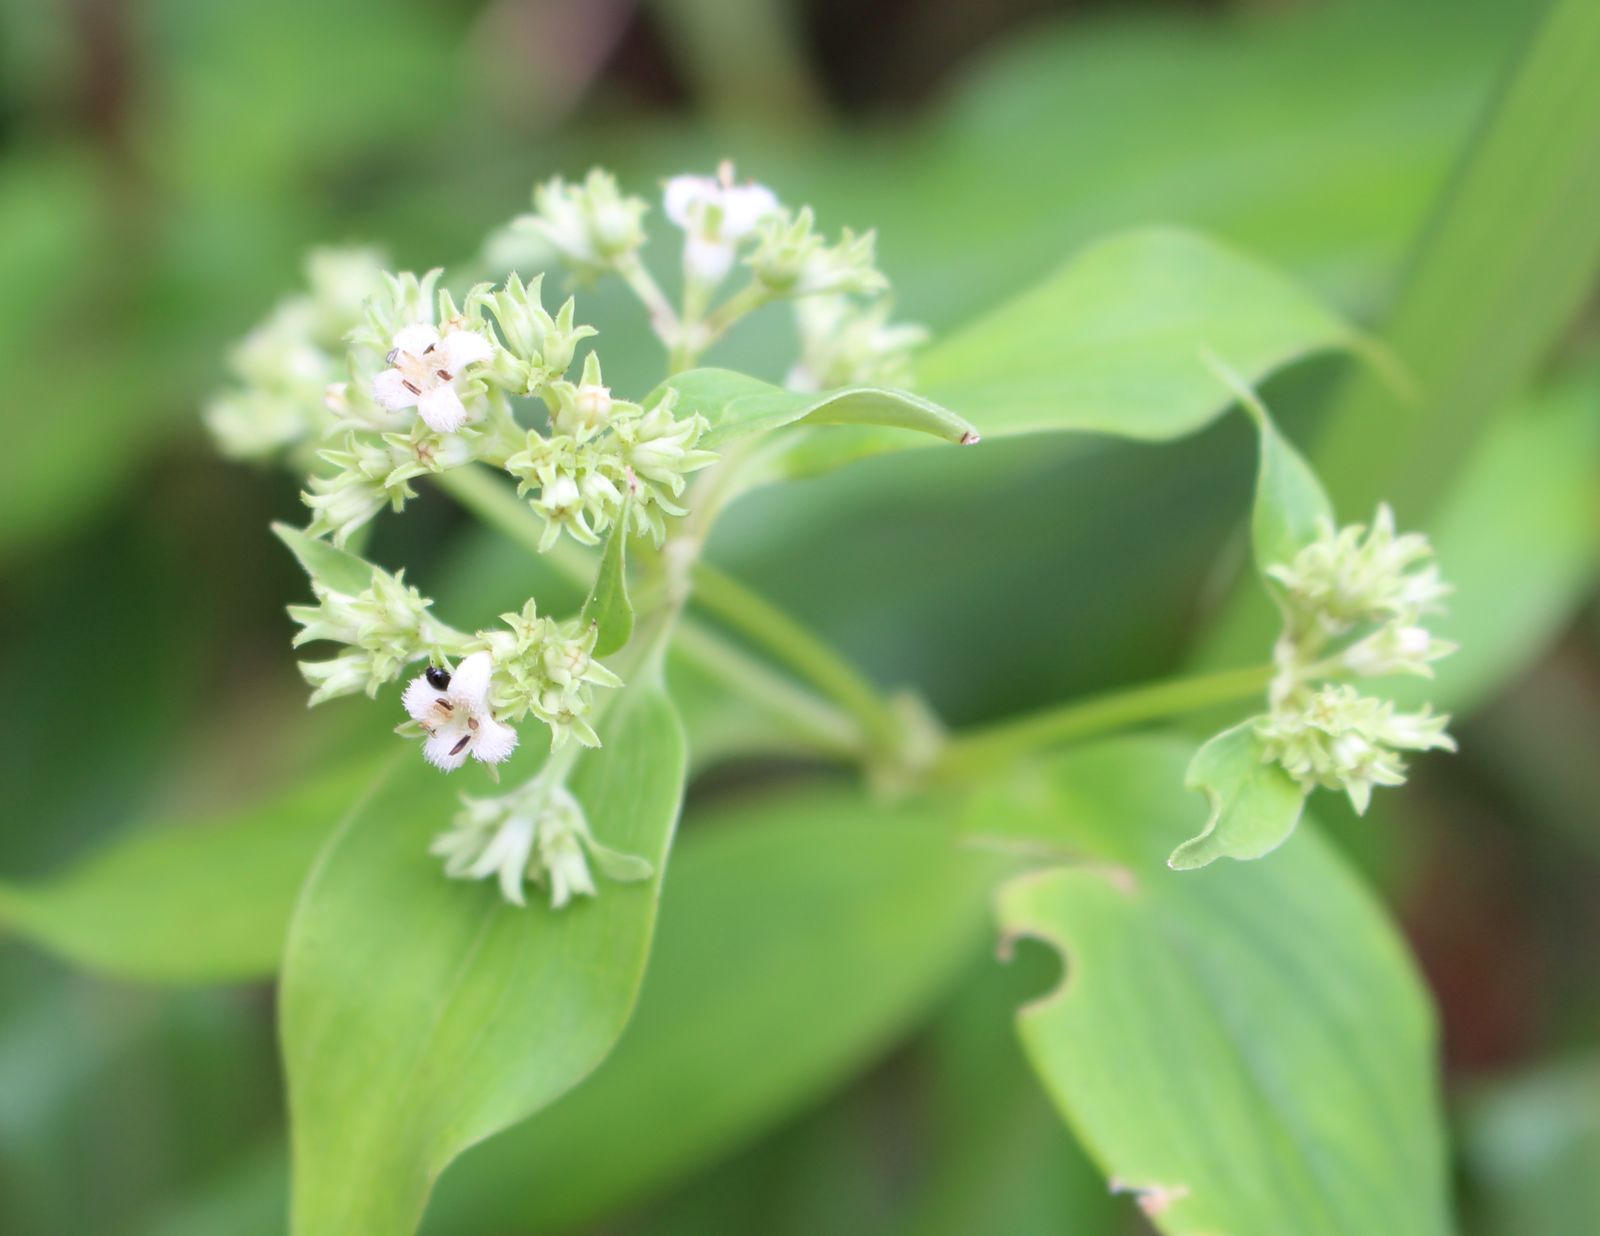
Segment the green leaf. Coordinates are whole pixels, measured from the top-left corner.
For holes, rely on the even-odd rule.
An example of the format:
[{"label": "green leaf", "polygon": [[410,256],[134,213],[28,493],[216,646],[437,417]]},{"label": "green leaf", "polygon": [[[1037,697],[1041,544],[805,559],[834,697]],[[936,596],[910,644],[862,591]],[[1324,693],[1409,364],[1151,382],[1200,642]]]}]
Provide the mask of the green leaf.
[{"label": "green leaf", "polygon": [[1600,371],[1593,367],[1523,401],[1489,429],[1451,492],[1445,496],[1429,526],[1439,566],[1453,590],[1444,613],[1427,624],[1441,637],[1459,643],[1459,650],[1435,666],[1436,680],[1407,679],[1393,683],[1389,692],[1408,706],[1431,700],[1443,711],[1457,712],[1477,705],[1527,669],[1556,639],[1582,606],[1600,572],[1600,416]]},{"label": "green leaf", "polygon": [[1203,867],[1218,858],[1253,859],[1269,853],[1289,838],[1300,818],[1307,795],[1305,790],[1277,764],[1264,762],[1253,721],[1246,721],[1212,738],[1196,752],[1185,774],[1186,787],[1206,794],[1211,810],[1204,831],[1177,847],[1168,858],[1169,866],[1178,871]]},{"label": "green leaf", "polygon": [[1235,394],[1207,360],[1213,356],[1251,385],[1283,366],[1320,351],[1362,346],[1356,331],[1291,282],[1210,238],[1177,229],[1153,228],[1116,235],[1080,253],[1046,281],[927,350],[918,361],[919,384],[934,398],[971,416],[985,436],[1066,431],[1109,433],[1136,439],[1167,440],[1198,430],[1234,402]]},{"label": "green leaf", "polygon": [[414,1231],[435,1178],[461,1150],[549,1104],[603,1061],[631,1015],[653,934],[660,880],[681,799],[685,754],[679,723],[663,690],[642,677],[617,698],[601,726],[606,746],[581,756],[570,784],[598,840],[651,862],[656,876],[645,883],[603,884],[599,895],[554,912],[538,897],[524,910],[505,903],[492,883],[447,881],[427,844],[450,819],[456,787],[443,775],[381,793],[339,831],[319,859],[290,925],[279,1019],[288,1071],[294,1168],[293,1229],[299,1236],[387,1236]]},{"label": "green leaf", "polygon": [[326,541],[310,537],[302,531],[280,522],[272,524],[272,530],[288,547],[312,579],[340,593],[355,595],[371,586],[374,567],[367,561]]},{"label": "green leaf", "polygon": [[960,848],[947,806],[934,799],[882,805],[859,789],[839,787],[737,803],[694,816],[675,850],[656,948],[635,1018],[614,1055],[594,1077],[537,1118],[473,1150],[446,1174],[424,1230],[451,1233],[470,1231],[570,1231],[622,1210],[818,1100],[879,1053],[983,950],[991,890],[1002,860]]},{"label": "green leaf", "polygon": [[1302,828],[1269,863],[1221,865],[1199,873],[1171,873],[1163,858],[1192,825],[1179,781],[1184,748],[1157,739],[1126,739],[1078,750],[990,794],[974,817],[976,825],[1083,856],[1087,862],[1020,875],[1002,890],[998,911],[1007,938],[1036,937],[1063,954],[1067,974],[1061,987],[1018,1012],[1019,1033],[1045,1088],[1106,1175],[1139,1194],[1156,1225],[1166,1233],[1288,1233],[1329,1236],[1386,1232],[1441,1236],[1450,1231],[1432,1019],[1420,980],[1379,905],[1314,829]]},{"label": "green leaf", "polygon": [[634,625],[634,613],[627,589],[625,553],[629,508],[626,502],[607,539],[592,588],[580,614],[582,622],[595,624],[599,629],[593,655],[597,657],[609,656],[623,648],[631,637]]},{"label": "green leaf", "polygon": [[822,425],[868,425],[915,431],[959,444],[978,441],[977,430],[961,417],[921,396],[895,389],[866,386],[849,387],[821,393],[792,392],[743,374],[721,369],[697,369],[671,378],[651,398],[655,400],[666,387],[678,391],[680,408],[686,413],[699,413],[711,421],[700,445],[713,450],[745,436],[772,431],[799,422]]},{"label": "green leaf", "polygon": [[33,886],[0,885],[0,922],[81,966],[123,978],[169,982],[204,983],[256,979],[272,973],[278,965],[291,908],[316,854],[341,816],[357,810],[391,774],[365,761],[227,819],[138,832],[106,848],[66,874]]},{"label": "green leaf", "polygon": [[1251,521],[1253,550],[1257,567],[1264,577],[1269,567],[1289,564],[1303,547],[1315,541],[1322,528],[1335,522],[1332,504],[1308,462],[1278,429],[1266,407],[1248,386],[1236,383],[1235,376],[1223,369],[1223,376],[1236,386],[1238,398],[1257,428],[1259,440],[1258,469]]},{"label": "green leaf", "polygon": [[1464,1102],[1463,1154],[1471,1191],[1485,1213],[1484,1232],[1546,1236],[1589,1236],[1600,1228],[1600,1060],[1591,1053],[1528,1069],[1474,1088]]},{"label": "green leaf", "polygon": [[1538,7],[1508,72],[1503,75],[1406,266],[1408,275],[1383,338],[1413,377],[1422,397],[1398,409],[1392,393],[1358,373],[1329,414],[1327,436],[1315,454],[1318,468],[1343,507],[1360,512],[1388,499],[1405,521],[1424,522],[1453,483],[1494,416],[1530,384],[1591,301],[1600,261],[1600,8],[1590,0],[1557,0]]}]

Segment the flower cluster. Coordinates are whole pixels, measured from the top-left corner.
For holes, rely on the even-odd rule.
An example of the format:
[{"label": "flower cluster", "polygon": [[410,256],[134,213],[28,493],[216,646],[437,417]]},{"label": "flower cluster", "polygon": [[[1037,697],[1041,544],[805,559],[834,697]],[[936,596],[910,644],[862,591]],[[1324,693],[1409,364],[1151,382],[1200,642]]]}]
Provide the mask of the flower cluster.
[{"label": "flower cluster", "polygon": [[330,660],[300,662],[300,670],[313,689],[311,705],[361,690],[373,697],[381,686],[397,677],[405,665],[423,658],[439,659],[465,646],[465,637],[434,618],[428,611],[432,603],[403,581],[403,572],[394,575],[374,567],[370,586],[354,594],[338,591],[314,575],[312,585],[316,606],[289,606],[290,617],[302,627],[293,640],[294,648],[316,640],[346,644],[346,650]]},{"label": "flower cluster", "polygon": [[593,896],[597,890],[589,865],[590,858],[612,881],[629,882],[648,879],[654,871],[648,860],[607,847],[594,839],[579,801],[563,786],[540,776],[514,793],[491,799],[466,798],[451,830],[436,838],[430,852],[444,859],[447,876],[474,881],[494,876],[506,901],[523,906],[525,881],[548,888],[551,908],[561,909],[574,895]]},{"label": "flower cluster", "polygon": [[580,543],[593,544],[629,510],[631,532],[661,545],[666,536],[666,517],[679,517],[687,513],[678,501],[686,487],[688,475],[715,462],[716,455],[696,446],[708,425],[702,416],[675,417],[676,394],[669,387],[650,408],[614,399],[601,383],[598,363],[591,354],[580,384],[559,383],[548,435],[528,429],[521,448],[504,461],[506,470],[517,479],[519,493],[537,492],[530,505],[546,521],[540,549],[548,549],[564,531]]},{"label": "flower cluster", "polygon": [[309,290],[284,301],[234,348],[228,364],[235,384],[212,399],[205,412],[206,423],[223,453],[235,459],[269,459],[324,436],[333,418],[324,398],[328,387],[338,374],[346,335],[362,321],[364,302],[382,276],[381,256],[369,249],[323,249],[312,252],[305,267]]},{"label": "flower cluster", "polygon": [[1276,673],[1270,691],[1270,711],[1254,724],[1265,758],[1277,762],[1308,790],[1318,786],[1346,791],[1357,812],[1365,813],[1374,786],[1402,784],[1406,776],[1402,752],[1455,748],[1446,730],[1449,718],[1429,711],[1402,712],[1390,701],[1329,680],[1336,677],[1432,676],[1432,663],[1454,651],[1455,645],[1436,637],[1422,624],[1449,592],[1432,560],[1432,548],[1421,534],[1397,535],[1390,508],[1381,505],[1372,524],[1336,528],[1327,522],[1291,562],[1269,566],[1265,574],[1277,584],[1286,627],[1275,648]]},{"label": "flower cluster", "polygon": [[593,658],[597,630],[574,620],[563,623],[539,615],[531,598],[520,612],[500,616],[509,630],[480,632],[478,637],[492,655],[497,673],[489,698],[497,711],[515,722],[530,713],[552,729],[552,750],[558,750],[572,739],[592,748],[601,744],[586,716],[591,711],[593,687],[614,688],[623,685],[618,677]]},{"label": "flower cluster", "polygon": [[[579,352],[597,331],[578,321],[572,297],[553,312],[543,304],[543,273],[450,289],[441,270],[390,273],[372,250],[318,250],[307,263],[307,289],[284,302],[235,349],[231,384],[207,409],[206,420],[221,449],[232,458],[279,459],[300,473],[309,517],[305,532],[284,535],[311,575],[315,604],[292,606],[296,647],[317,641],[343,645],[335,656],[301,663],[314,703],[379,688],[424,663],[402,692],[403,733],[422,738],[423,758],[448,773],[475,761],[491,774],[519,748],[517,726],[530,717],[550,728],[552,757],[529,785],[505,798],[473,802],[436,848],[452,875],[475,878],[497,873],[506,898],[520,903],[525,879],[549,885],[554,905],[595,891],[589,860],[617,879],[641,879],[649,865],[599,846],[562,781],[581,748],[599,745],[597,689],[619,687],[622,679],[595,659],[599,628],[585,619],[549,617],[530,599],[497,628],[469,633],[439,622],[418,590],[352,552],[371,520],[416,498],[416,479],[476,465],[504,472],[543,524],[541,552],[566,536],[590,547],[608,535],[666,545],[674,520],[687,516],[689,479],[718,458],[700,444],[709,422],[669,385],[634,403],[612,392],[594,350]],[[599,169],[575,183],[555,178],[534,190],[534,208],[492,238],[484,253],[560,262],[580,283],[615,274],[641,299],[676,371],[690,367],[745,314],[785,298],[796,305],[801,355],[790,380],[813,389],[860,382],[905,383],[921,330],[888,322],[887,282],[875,267],[873,234],[819,235],[811,209],[790,210],[764,185],[738,181],[726,163],[712,176],[682,175],[665,182],[661,206],[667,222],[682,232],[683,298],[673,305],[644,264],[648,205]],[[720,287],[743,264],[746,286],[715,304]],[[456,477],[446,488],[474,493]]]},{"label": "flower cluster", "polygon": [[1388,700],[1363,695],[1350,684],[1325,684],[1313,691],[1293,693],[1255,724],[1266,757],[1280,765],[1308,789],[1314,786],[1345,790],[1358,814],[1366,812],[1373,786],[1395,786],[1405,783],[1405,766],[1400,751],[1455,750],[1455,744],[1445,731],[1449,717],[1432,715],[1428,708],[1414,713],[1398,712]]},{"label": "flower cluster", "polygon": [[800,359],[786,377],[786,385],[793,390],[816,392],[856,384],[907,387],[912,383],[911,353],[927,340],[927,331],[919,325],[890,323],[890,302],[882,299],[865,304],[843,295],[822,295],[796,300],[794,308],[801,349]]}]

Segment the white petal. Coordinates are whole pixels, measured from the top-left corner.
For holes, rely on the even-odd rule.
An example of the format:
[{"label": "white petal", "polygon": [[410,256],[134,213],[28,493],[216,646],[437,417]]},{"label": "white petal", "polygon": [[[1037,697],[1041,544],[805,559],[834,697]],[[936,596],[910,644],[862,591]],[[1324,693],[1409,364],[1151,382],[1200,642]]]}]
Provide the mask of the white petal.
[{"label": "white petal", "polygon": [[399,410],[411,407],[418,403],[418,395],[406,385],[407,378],[398,368],[390,368],[377,375],[372,384],[373,397],[383,406],[391,410]]},{"label": "white petal", "polygon": [[459,375],[462,370],[472,364],[488,360],[494,354],[494,348],[488,339],[474,331],[464,330],[454,330],[444,338],[441,347],[445,357],[445,366],[451,374]]},{"label": "white petal", "polygon": [[428,323],[416,323],[403,328],[393,336],[393,348],[419,357],[431,346],[436,345],[439,341],[439,333],[433,325]]},{"label": "white petal", "polygon": [[462,660],[453,673],[450,685],[450,694],[453,700],[476,716],[486,715],[488,711],[487,697],[493,668],[493,659],[487,651],[477,651]]},{"label": "white petal", "polygon": [[463,721],[460,725],[455,723],[440,728],[424,742],[423,753],[428,762],[447,772],[460,768],[466,761],[471,743],[462,744],[462,739],[471,736]]},{"label": "white petal", "polygon": [[721,234],[727,240],[738,240],[752,231],[762,219],[778,211],[780,207],[776,195],[768,188],[758,183],[727,188],[722,195],[723,219]]},{"label": "white petal", "polygon": [[425,391],[417,401],[419,413],[426,424],[434,431],[440,433],[452,433],[458,430],[466,423],[468,416],[464,405],[450,384],[442,383],[432,389]]},{"label": "white petal", "polygon": [[512,727],[485,714],[479,718],[479,726],[471,751],[472,755],[481,762],[492,764],[501,763],[510,757],[518,743],[518,734]]},{"label": "white petal", "polygon": [[402,703],[413,720],[420,721],[428,720],[433,714],[433,706],[443,696],[427,680],[426,675],[419,675],[408,684],[402,696]]},{"label": "white petal", "polygon": [[721,282],[732,268],[736,255],[734,244],[718,240],[708,240],[692,233],[685,243],[684,258],[684,270],[694,279],[704,283],[713,284]]},{"label": "white petal", "polygon": [[693,224],[692,214],[699,203],[714,198],[720,191],[720,187],[714,179],[695,175],[679,175],[667,180],[663,198],[663,210],[669,220],[680,228],[689,229]]}]

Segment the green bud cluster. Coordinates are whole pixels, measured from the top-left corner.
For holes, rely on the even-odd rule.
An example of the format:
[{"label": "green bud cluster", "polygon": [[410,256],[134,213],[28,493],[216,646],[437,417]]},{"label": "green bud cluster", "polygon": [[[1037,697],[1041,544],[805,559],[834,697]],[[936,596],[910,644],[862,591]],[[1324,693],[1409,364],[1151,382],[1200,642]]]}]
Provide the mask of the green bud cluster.
[{"label": "green bud cluster", "polygon": [[591,352],[580,384],[562,383],[551,389],[555,403],[549,434],[528,430],[521,449],[505,460],[505,469],[517,478],[519,494],[537,493],[530,505],[547,523],[539,548],[548,549],[564,531],[581,544],[593,544],[628,511],[631,532],[660,544],[666,537],[666,519],[687,513],[678,502],[690,474],[715,462],[715,454],[696,447],[708,423],[697,414],[679,419],[674,415],[675,393],[669,389],[652,408],[612,398],[602,383],[598,361]]},{"label": "green bud cluster", "polygon": [[291,643],[295,648],[314,641],[343,643],[347,649],[332,660],[300,662],[301,673],[314,688],[310,704],[361,691],[373,697],[382,685],[397,678],[406,665],[425,658],[437,661],[465,649],[467,637],[431,617],[429,600],[404,582],[403,572],[393,574],[374,567],[371,586],[354,595],[337,591],[315,577],[312,586],[316,606],[289,606],[290,617],[302,627]]},{"label": "green bud cluster", "polygon": [[528,600],[521,611],[500,615],[508,629],[479,632],[476,643],[492,654],[496,668],[489,698],[497,714],[516,722],[530,713],[552,730],[552,750],[558,750],[572,739],[587,747],[599,747],[599,738],[585,717],[592,708],[594,687],[613,688],[623,685],[618,677],[593,658],[597,630],[576,621],[560,622],[538,614],[535,601]]},{"label": "green bud cluster", "polygon": [[1270,711],[1254,723],[1265,757],[1278,763],[1304,786],[1343,789],[1358,812],[1365,812],[1374,786],[1402,784],[1406,774],[1401,752],[1455,748],[1445,729],[1450,718],[1429,711],[1401,712],[1388,699],[1363,693],[1334,677],[1432,676],[1432,663],[1454,651],[1455,645],[1435,637],[1421,624],[1449,592],[1432,562],[1432,548],[1422,534],[1397,535],[1392,511],[1381,505],[1370,527],[1358,524],[1337,528],[1325,520],[1316,537],[1289,562],[1270,566],[1265,573],[1278,587],[1285,628],[1275,647],[1276,674],[1269,692]]}]

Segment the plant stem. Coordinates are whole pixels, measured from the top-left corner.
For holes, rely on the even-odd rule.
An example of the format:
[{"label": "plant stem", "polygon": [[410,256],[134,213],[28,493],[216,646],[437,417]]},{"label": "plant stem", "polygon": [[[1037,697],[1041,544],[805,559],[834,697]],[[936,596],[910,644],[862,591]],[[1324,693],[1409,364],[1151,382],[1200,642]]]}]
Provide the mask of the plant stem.
[{"label": "plant stem", "polygon": [[635,252],[617,259],[617,271],[646,307],[653,330],[659,340],[671,347],[683,333],[683,326],[675,310],[655,279]]},{"label": "plant stem", "polygon": [[[808,753],[858,760],[866,743],[865,728],[851,712],[836,708],[753,658],[721,636],[687,618],[678,619],[673,642],[679,653],[717,680],[764,707],[785,724]],[[470,466],[438,474],[433,481],[490,526],[537,555],[542,529],[539,519],[513,491],[482,467]],[[563,539],[541,556],[561,573],[578,582],[587,582],[594,569],[590,556]]]},{"label": "plant stem", "polygon": [[691,569],[694,602],[729,625],[801,676],[855,718],[875,752],[891,752],[896,747],[901,727],[898,718],[880,693],[847,660],[782,610],[707,562],[697,561]]},{"label": "plant stem", "polygon": [[1171,679],[1102,694],[956,735],[949,741],[937,770],[941,776],[973,774],[1063,743],[1084,739],[1152,720],[1180,715],[1258,695],[1266,688],[1275,670],[1270,666],[1258,666],[1191,677]]}]

